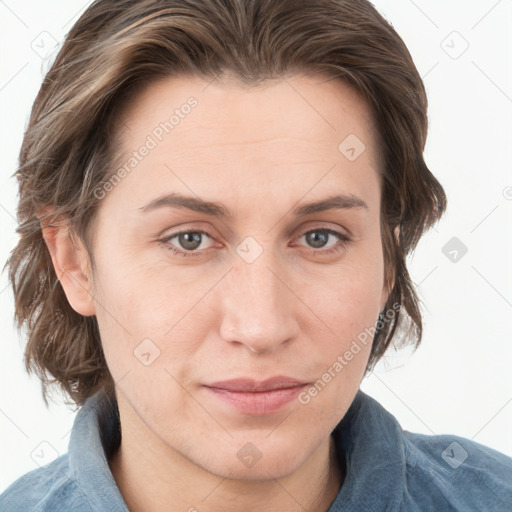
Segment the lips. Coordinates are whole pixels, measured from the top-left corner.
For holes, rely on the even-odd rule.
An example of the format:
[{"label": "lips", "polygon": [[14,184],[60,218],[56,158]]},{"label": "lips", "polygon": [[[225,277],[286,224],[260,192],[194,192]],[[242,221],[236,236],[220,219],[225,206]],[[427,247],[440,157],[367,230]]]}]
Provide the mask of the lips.
[{"label": "lips", "polygon": [[249,415],[262,415],[276,413],[284,408],[293,401],[309,383],[285,376],[277,376],[261,381],[248,378],[240,378],[216,382],[203,386],[208,395],[216,399],[216,403],[228,405],[229,410]]},{"label": "lips", "polygon": [[248,378],[240,378],[215,382],[207,385],[207,387],[225,390],[235,392],[263,392],[286,388],[290,388],[304,385],[308,382],[298,380],[287,376],[275,376],[262,381],[258,381]]}]

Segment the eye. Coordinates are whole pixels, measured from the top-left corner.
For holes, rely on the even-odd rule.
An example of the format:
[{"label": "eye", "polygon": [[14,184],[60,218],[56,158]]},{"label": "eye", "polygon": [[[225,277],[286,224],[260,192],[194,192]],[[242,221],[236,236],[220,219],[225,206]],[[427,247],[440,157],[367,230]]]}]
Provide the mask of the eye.
[{"label": "eye", "polygon": [[[205,249],[198,251],[198,250],[202,243],[204,237],[212,238],[208,233],[198,230],[188,230],[175,233],[159,241],[163,244],[165,248],[178,255],[185,256],[198,256],[204,254]],[[182,249],[171,244],[171,240],[177,239],[175,243],[182,247]]]},{"label": "eye", "polygon": [[[331,254],[341,250],[350,242],[350,238],[341,232],[327,228],[315,228],[304,233],[299,239],[304,238],[307,244],[309,244],[312,249],[314,254]],[[330,237],[335,237],[339,240],[330,245],[328,249],[324,249]]]},{"label": "eye", "polygon": [[[183,257],[204,255],[208,248],[201,247],[205,237],[210,239],[214,238],[209,233],[199,230],[185,230],[173,234],[158,241],[168,250],[175,254]],[[313,254],[331,254],[342,250],[350,242],[350,238],[341,232],[327,228],[315,228],[304,233],[299,239],[305,238],[307,244],[310,244]],[[335,237],[339,240],[330,245],[327,245],[328,249],[324,249],[330,237]],[[172,242],[175,238],[176,242]]]}]

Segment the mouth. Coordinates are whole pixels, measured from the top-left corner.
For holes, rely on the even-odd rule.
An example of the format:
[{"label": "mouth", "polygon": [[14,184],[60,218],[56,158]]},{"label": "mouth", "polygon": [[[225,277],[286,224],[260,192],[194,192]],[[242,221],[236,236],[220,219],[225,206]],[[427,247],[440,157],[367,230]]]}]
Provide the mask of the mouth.
[{"label": "mouth", "polygon": [[251,415],[263,415],[275,413],[283,409],[307,387],[310,383],[284,376],[277,376],[262,381],[258,381],[248,378],[241,378],[215,382],[204,386],[205,390],[213,397],[241,413]]}]

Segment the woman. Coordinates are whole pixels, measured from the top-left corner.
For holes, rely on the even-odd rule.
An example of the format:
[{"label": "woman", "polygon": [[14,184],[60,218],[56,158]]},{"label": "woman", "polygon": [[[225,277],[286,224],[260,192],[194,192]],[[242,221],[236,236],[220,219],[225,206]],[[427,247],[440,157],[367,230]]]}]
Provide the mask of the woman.
[{"label": "woman", "polygon": [[426,99],[423,83],[402,40],[368,1],[316,0],[300,5],[292,1],[182,0],[98,1],[90,6],[71,30],[36,98],[20,156],[20,240],[8,262],[19,324],[29,326],[26,363],[48,386],[52,377],[79,406],[67,454],[14,482],[0,498],[0,510],[52,510],[187,511],[506,510],[512,499],[512,459],[494,450],[458,436],[427,436],[403,431],[394,417],[358,388],[394,338],[419,346],[422,332],[421,313],[405,261],[422,236],[446,211],[446,194],[423,160],[427,128]]}]

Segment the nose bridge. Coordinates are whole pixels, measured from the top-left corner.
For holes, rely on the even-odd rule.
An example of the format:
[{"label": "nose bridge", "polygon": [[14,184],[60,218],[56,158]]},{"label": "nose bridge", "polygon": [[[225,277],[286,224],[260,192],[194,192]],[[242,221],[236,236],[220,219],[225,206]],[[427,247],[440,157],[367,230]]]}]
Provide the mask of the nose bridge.
[{"label": "nose bridge", "polygon": [[[269,248],[263,251],[253,260],[246,256],[252,251],[253,258],[255,247],[242,244],[236,249],[243,255],[235,258],[233,268],[228,277],[229,281],[224,288],[223,307],[221,330],[221,337],[226,341],[242,343],[252,350],[257,352],[269,350],[286,341],[296,335],[296,325],[293,313],[294,302],[292,293],[283,282],[285,277],[281,275],[277,261]],[[244,248],[249,250],[244,253]]]}]

